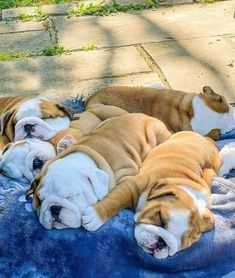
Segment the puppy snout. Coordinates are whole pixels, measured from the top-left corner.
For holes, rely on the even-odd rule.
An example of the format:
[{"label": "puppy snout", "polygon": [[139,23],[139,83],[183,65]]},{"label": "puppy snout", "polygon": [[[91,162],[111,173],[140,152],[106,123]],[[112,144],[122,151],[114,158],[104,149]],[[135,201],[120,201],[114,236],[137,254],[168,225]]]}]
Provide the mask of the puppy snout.
[{"label": "puppy snout", "polygon": [[164,240],[160,237],[159,238],[155,245],[155,249],[160,250],[161,250],[166,247],[166,244]]},{"label": "puppy snout", "polygon": [[29,134],[34,131],[34,126],[30,124],[26,124],[25,126],[24,124],[24,129],[27,134]]},{"label": "puppy snout", "polygon": [[61,206],[51,206],[50,209],[52,216],[57,217],[58,217],[62,208]]}]

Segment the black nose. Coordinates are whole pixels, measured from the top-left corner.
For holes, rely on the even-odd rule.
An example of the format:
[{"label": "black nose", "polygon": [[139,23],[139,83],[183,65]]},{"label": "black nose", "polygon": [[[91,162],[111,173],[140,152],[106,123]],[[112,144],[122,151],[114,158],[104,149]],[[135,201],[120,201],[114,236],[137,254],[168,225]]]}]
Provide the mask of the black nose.
[{"label": "black nose", "polygon": [[27,123],[24,127],[25,132],[28,134],[30,134],[33,130],[33,125],[28,124]]},{"label": "black nose", "polygon": [[57,217],[55,216],[59,216],[60,212],[62,207],[60,206],[51,206],[50,209],[52,216]]},{"label": "black nose", "polygon": [[160,237],[159,238],[159,239],[155,246],[156,249],[161,250],[166,247],[166,244],[164,240]]}]

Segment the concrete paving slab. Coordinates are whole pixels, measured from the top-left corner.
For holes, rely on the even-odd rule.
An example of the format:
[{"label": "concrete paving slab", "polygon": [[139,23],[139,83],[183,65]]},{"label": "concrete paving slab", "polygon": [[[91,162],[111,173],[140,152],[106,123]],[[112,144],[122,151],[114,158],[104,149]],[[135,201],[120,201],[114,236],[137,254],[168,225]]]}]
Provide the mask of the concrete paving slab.
[{"label": "concrete paving slab", "polygon": [[44,30],[42,23],[43,22],[18,22],[13,21],[9,22],[0,22],[0,34],[10,33],[13,34],[18,32],[33,31],[39,31]]},{"label": "concrete paving slab", "polygon": [[[68,11],[76,7],[76,4],[60,4],[56,5],[45,5],[41,6],[41,10],[45,12],[49,13],[52,15],[64,15],[68,14]],[[36,15],[37,12],[34,7],[24,7],[22,8],[18,8],[6,9],[2,11],[2,20],[6,20],[10,18],[14,18],[18,17],[21,13],[25,13],[31,15]],[[79,1],[79,3],[89,4],[90,3],[94,4],[94,5],[102,3],[112,4],[114,2],[111,0],[82,0],[84,1]],[[116,0],[116,2],[123,5],[127,5],[132,3],[136,4],[141,3],[145,4],[147,0]],[[193,3],[193,0],[167,0],[161,2],[166,3],[173,5],[189,3]]]},{"label": "concrete paving slab", "polygon": [[4,62],[0,64],[0,93],[7,93],[11,94],[18,93],[42,93],[46,90],[51,89],[54,91],[66,92],[75,88],[79,88],[78,82],[96,79],[122,77],[126,76],[151,72],[144,60],[137,51],[135,47],[124,47],[122,48],[107,50],[101,50],[86,52],[76,52],[69,55],[65,55],[50,57],[40,57],[33,59],[32,58],[19,61],[14,61]]},{"label": "concrete paving slab", "polygon": [[156,43],[143,45],[145,49],[153,58],[161,69],[172,88],[192,92],[200,92],[205,85],[210,85],[216,91],[223,94],[230,102],[235,102],[235,66],[231,64],[235,57],[235,51],[223,38],[217,37],[200,39]]},{"label": "concrete paving slab", "polygon": [[[163,86],[163,84],[156,73],[145,73],[135,74],[123,77],[112,78],[96,79],[88,81],[74,82],[66,82],[65,86],[56,80],[51,80],[51,82],[44,83],[40,82],[39,76],[35,76],[29,72],[28,72],[21,75],[22,79],[20,82],[20,75],[16,76],[14,83],[11,79],[9,86],[5,86],[4,88],[0,87],[0,96],[9,95],[16,95],[20,93],[26,95],[42,95],[48,98],[56,101],[60,101],[71,97],[75,97],[78,95],[82,96],[85,98],[92,94],[98,90],[107,86],[115,85],[138,86],[146,86],[150,83],[155,83],[159,84]],[[31,83],[33,85],[28,87],[27,83]]]},{"label": "concrete paving slab", "polygon": [[[234,9],[234,1],[227,1],[216,3],[217,9],[209,7],[212,5],[187,5],[158,9],[154,11],[147,10],[139,12],[127,13],[122,13],[106,17],[95,16],[91,17],[84,17],[67,19],[66,17],[59,17],[55,18],[56,26],[59,31],[58,35],[60,43],[65,47],[73,49],[77,49],[89,43],[93,43],[100,47],[108,47],[162,41],[173,39],[182,39],[206,37],[210,36],[234,34],[235,30],[234,17],[233,19]],[[209,9],[209,15],[207,11]]]},{"label": "concrete paving slab", "polygon": [[36,31],[17,33],[13,35],[11,33],[5,34],[0,34],[0,51],[5,51],[9,50],[10,51],[14,50],[23,51],[28,51],[26,50],[35,51],[42,50],[43,48],[48,47],[51,45],[49,36],[48,32],[44,30],[45,31]]}]

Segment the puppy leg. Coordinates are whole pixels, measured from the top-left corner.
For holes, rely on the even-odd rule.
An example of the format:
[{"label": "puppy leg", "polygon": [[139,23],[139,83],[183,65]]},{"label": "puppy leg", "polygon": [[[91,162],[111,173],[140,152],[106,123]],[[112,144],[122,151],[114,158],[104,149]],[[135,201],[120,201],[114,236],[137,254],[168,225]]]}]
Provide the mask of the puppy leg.
[{"label": "puppy leg", "polygon": [[56,153],[58,154],[69,147],[77,143],[76,139],[72,135],[68,134],[64,136],[58,141],[56,148]]},{"label": "puppy leg", "polygon": [[217,176],[216,172],[212,169],[208,168],[204,169],[203,170],[202,177],[209,186],[210,189],[211,187],[212,179],[216,176]]},{"label": "puppy leg", "polygon": [[146,188],[147,182],[147,177],[140,177],[136,176],[128,179],[129,180],[124,181],[116,186],[109,194],[100,201],[95,204],[84,211],[82,217],[82,224],[85,229],[89,231],[94,231],[101,227],[105,223],[112,217],[125,208],[130,208],[134,209],[137,205],[138,199],[141,194]]}]

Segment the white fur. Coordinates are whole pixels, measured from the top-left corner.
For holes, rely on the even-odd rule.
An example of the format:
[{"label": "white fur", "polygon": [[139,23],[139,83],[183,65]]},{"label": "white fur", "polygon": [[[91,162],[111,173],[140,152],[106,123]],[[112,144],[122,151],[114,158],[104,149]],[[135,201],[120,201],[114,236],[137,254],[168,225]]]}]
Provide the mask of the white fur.
[{"label": "white fur", "polygon": [[[165,258],[169,256],[173,256],[176,252],[180,250],[180,246],[179,241],[177,237],[175,237],[174,233],[171,233],[167,230],[163,228],[148,224],[136,224],[134,234],[136,239],[139,246],[149,253],[152,253],[155,258],[160,259],[161,259]],[[159,237],[161,237],[165,242],[167,246],[161,250],[157,251],[152,249],[152,246],[157,242]]]},{"label": "white fur", "polygon": [[43,116],[40,110],[40,105],[41,101],[46,99],[42,97],[35,97],[24,102],[20,104],[16,114],[16,120],[17,122],[15,126],[15,141],[22,140],[28,137],[28,134],[25,132],[24,127],[26,124],[30,124],[34,126],[35,131],[31,133],[31,136],[37,138],[44,140],[48,140],[55,136],[58,132],[64,129],[69,127],[70,121],[68,117],[62,117],[54,119],[52,118],[43,119]]},{"label": "white fur", "polygon": [[[108,188],[109,178],[107,173],[97,168],[96,164],[91,157],[83,153],[76,152],[58,160],[49,165],[47,172],[42,180],[42,187],[39,193],[39,197],[42,203],[40,211],[40,223],[47,229],[55,228],[59,229],[68,227],[77,228],[81,226],[81,216],[83,211],[87,208],[103,198],[108,192]],[[60,223],[53,218],[50,211],[50,207],[54,205],[61,206],[62,208],[60,214]]]},{"label": "white fur", "polygon": [[40,109],[40,104],[41,100],[45,100],[45,98],[37,97],[30,99],[21,103],[18,110],[16,114],[16,118],[17,122],[25,118],[30,117],[34,117],[41,118],[42,116]]},{"label": "white fur", "polygon": [[168,232],[172,233],[177,238],[179,247],[181,244],[181,240],[184,233],[189,230],[189,218],[190,212],[187,210],[174,210],[176,211],[171,210],[170,212],[169,210],[169,219],[167,227]]},{"label": "white fur", "polygon": [[166,87],[162,84],[158,82],[147,82],[149,83],[145,83],[144,86],[144,87],[148,87],[156,89],[166,89]]},{"label": "white fur", "polygon": [[89,206],[82,214],[82,225],[86,230],[90,231],[94,231],[100,228],[104,223],[96,211],[92,206]]},{"label": "white fur", "polygon": [[216,112],[207,106],[199,96],[195,96],[193,99],[193,103],[194,115],[191,121],[191,124],[193,131],[197,132],[202,135],[206,135],[207,134],[213,129],[219,129],[221,130],[221,134],[226,134],[224,133],[231,131],[234,127],[235,129],[235,121],[233,113],[233,109],[230,105],[229,110],[229,112],[225,113],[220,113]]},{"label": "white fur", "polygon": [[31,136],[43,140],[48,140],[55,136],[58,132],[69,127],[70,121],[68,117],[59,118],[53,119],[42,119],[35,117],[27,117],[17,122],[15,126],[15,141],[21,140],[27,138],[27,133],[25,132],[24,127],[26,124],[30,124],[34,126],[35,131],[31,133]]},{"label": "white fur", "polygon": [[231,170],[235,168],[235,142],[228,144],[223,147],[220,152],[220,156],[222,163],[222,165],[219,172],[219,176],[224,176],[224,175],[229,173],[230,171]]},{"label": "white fur", "polygon": [[190,187],[186,185],[182,185],[178,187],[180,188],[186,192],[193,200],[194,203],[198,209],[198,210],[201,216],[202,215],[204,214],[206,209],[209,205],[209,202],[207,197],[206,196],[206,195],[199,191],[195,190]]},{"label": "white fur", "polygon": [[[33,169],[33,162],[35,158],[39,158],[45,162],[56,155],[54,146],[48,142],[45,142],[35,138],[30,139],[26,139],[17,143],[13,143],[10,147],[2,156],[0,163],[0,169],[4,171],[4,175],[22,181],[31,181],[36,174],[41,170],[39,169]],[[24,143],[19,145],[18,143]]]}]

